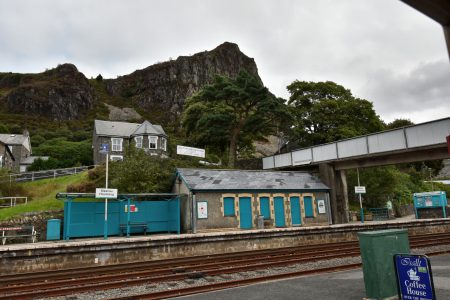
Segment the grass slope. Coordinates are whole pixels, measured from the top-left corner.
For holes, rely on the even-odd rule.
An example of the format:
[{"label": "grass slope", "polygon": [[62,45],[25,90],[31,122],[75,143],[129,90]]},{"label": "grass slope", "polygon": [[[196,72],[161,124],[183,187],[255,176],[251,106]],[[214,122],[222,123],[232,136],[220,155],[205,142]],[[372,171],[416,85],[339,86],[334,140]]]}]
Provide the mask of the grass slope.
[{"label": "grass slope", "polygon": [[33,212],[57,210],[63,209],[63,201],[59,200],[56,200],[55,195],[59,192],[65,192],[68,185],[83,182],[87,177],[87,171],[78,174],[60,177],[53,179],[45,179],[32,182],[28,182],[20,184],[26,192],[30,200],[27,205],[20,205],[10,208],[5,208],[0,210],[0,220],[7,220],[13,218],[18,215],[29,212]]}]

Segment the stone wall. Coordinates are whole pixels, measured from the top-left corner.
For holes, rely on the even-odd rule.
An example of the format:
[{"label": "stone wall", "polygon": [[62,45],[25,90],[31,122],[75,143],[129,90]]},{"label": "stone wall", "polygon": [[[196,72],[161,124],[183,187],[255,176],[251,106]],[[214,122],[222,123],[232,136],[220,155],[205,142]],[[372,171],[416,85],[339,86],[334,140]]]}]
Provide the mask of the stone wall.
[{"label": "stone wall", "polygon": [[32,244],[0,246],[0,274],[7,274],[103,265],[183,257],[264,249],[269,249],[343,241],[357,241],[357,232],[364,231],[398,228],[408,229],[409,236],[431,233],[441,233],[450,231],[450,219],[438,219],[436,220],[416,220],[411,222],[383,223],[318,227],[288,228],[265,230],[254,230],[235,232],[218,232],[212,233],[137,237],[129,239],[125,238],[116,238],[107,240],[99,239],[49,242]]},{"label": "stone wall", "polygon": [[[51,211],[36,213],[26,213],[21,216],[14,218],[16,219],[5,221],[0,221],[0,227],[30,226],[34,226],[38,234],[37,239],[39,241],[45,241],[46,239],[47,220],[52,219],[59,219],[63,220],[63,210],[59,211]],[[9,240],[8,239],[7,244],[15,243],[21,241]]]}]

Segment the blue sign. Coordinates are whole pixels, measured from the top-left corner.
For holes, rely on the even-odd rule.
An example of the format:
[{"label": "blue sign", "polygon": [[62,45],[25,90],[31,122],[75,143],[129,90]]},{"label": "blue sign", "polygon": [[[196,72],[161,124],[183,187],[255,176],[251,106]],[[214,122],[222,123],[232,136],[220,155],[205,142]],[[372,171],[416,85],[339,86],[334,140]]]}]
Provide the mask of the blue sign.
[{"label": "blue sign", "polygon": [[109,151],[109,144],[102,144],[101,143],[99,152],[105,154],[107,154]]},{"label": "blue sign", "polygon": [[394,257],[394,262],[396,271],[399,296],[399,300],[436,300],[430,262],[427,256],[423,255],[395,254]]}]

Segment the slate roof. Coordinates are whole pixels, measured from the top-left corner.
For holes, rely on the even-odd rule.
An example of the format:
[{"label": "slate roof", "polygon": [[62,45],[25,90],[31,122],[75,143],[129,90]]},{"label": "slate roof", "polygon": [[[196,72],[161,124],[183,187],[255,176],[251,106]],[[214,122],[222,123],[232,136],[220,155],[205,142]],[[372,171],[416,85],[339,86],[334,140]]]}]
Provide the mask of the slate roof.
[{"label": "slate roof", "polygon": [[110,136],[125,136],[129,137],[135,135],[143,134],[147,134],[166,135],[164,131],[160,125],[154,125],[147,121],[145,121],[141,124],[137,123],[119,122],[115,121],[109,121],[95,120],[95,131],[97,135]]},{"label": "slate roof", "polygon": [[249,190],[267,191],[271,190],[284,191],[296,191],[305,190],[309,191],[318,190],[329,190],[329,187],[324,184],[316,177],[307,172],[285,171],[259,171],[237,170],[225,170],[195,169],[180,168],[176,170],[191,191],[230,191],[237,190],[242,191]]},{"label": "slate roof", "polygon": [[160,134],[165,135],[165,133],[161,126],[159,125],[154,125],[147,121],[145,121],[131,134],[134,135],[153,134]]},{"label": "slate roof", "polygon": [[0,141],[7,145],[22,145],[27,138],[27,136],[20,134],[0,134]]}]

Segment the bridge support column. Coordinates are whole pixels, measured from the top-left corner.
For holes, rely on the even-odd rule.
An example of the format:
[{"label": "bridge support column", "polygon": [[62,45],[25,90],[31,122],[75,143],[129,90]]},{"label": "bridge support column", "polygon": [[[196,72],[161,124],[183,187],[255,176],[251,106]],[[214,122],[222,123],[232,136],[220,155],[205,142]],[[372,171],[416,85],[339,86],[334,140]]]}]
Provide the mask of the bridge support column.
[{"label": "bridge support column", "polygon": [[346,175],[344,170],[335,170],[334,166],[330,164],[319,164],[319,171],[320,177],[323,182],[330,187],[330,199],[331,209],[333,224],[337,224],[348,223],[348,213],[349,209],[348,202],[348,195]]}]

